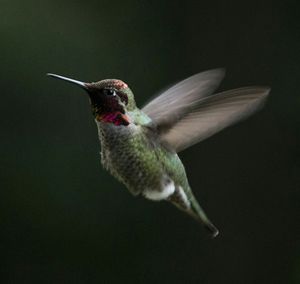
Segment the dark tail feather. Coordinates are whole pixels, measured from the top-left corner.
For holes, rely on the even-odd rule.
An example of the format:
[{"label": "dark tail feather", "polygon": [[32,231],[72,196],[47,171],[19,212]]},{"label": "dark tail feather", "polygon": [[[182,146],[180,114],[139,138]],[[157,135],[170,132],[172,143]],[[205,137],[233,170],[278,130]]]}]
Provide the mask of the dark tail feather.
[{"label": "dark tail feather", "polygon": [[219,230],[210,222],[211,223],[204,224],[204,226],[211,234],[212,238],[214,238],[219,234]]},{"label": "dark tail feather", "polygon": [[219,231],[215,226],[207,217],[202,209],[201,208],[201,213],[200,215],[198,210],[195,214],[195,212],[190,210],[186,212],[191,216],[198,222],[206,228],[211,235],[212,238],[215,238],[219,233]]},{"label": "dark tail feather", "polygon": [[188,213],[195,219],[203,225],[211,234],[212,238],[214,238],[219,234],[219,230],[215,227],[213,223],[209,220],[204,211],[198,203],[195,198],[194,198],[191,203],[191,208]]},{"label": "dark tail feather", "polygon": [[212,238],[216,237],[219,233],[218,229],[214,226],[212,222],[209,220],[204,211],[200,206],[194,196],[190,192],[190,202],[189,206],[183,202],[181,195],[177,193],[178,194],[174,193],[169,199],[176,207],[185,212],[195,219],[195,220],[203,225],[210,233],[212,237]]}]

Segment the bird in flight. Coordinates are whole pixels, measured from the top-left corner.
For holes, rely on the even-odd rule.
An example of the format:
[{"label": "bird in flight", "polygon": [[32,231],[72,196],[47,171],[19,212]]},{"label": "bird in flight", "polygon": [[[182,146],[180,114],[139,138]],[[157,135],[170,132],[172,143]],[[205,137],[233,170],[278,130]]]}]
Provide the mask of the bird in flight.
[{"label": "bird in flight", "polygon": [[196,199],[189,184],[184,166],[179,157],[178,153],[218,132],[223,129],[249,116],[261,107],[269,93],[270,89],[266,87],[254,86],[235,89],[214,94],[224,76],[224,69],[214,69],[194,75],[174,85],[157,96],[141,109],[136,104],[133,92],[125,82],[117,79],[107,79],[96,82],[87,83],[50,73],[46,75],[78,85],[87,92],[90,102],[92,111],[97,125],[101,147],[101,160],[104,167],[125,186],[135,196],[141,196],[153,201],[168,201],[197,220],[207,228],[213,237],[218,234],[218,230],[208,218]]}]

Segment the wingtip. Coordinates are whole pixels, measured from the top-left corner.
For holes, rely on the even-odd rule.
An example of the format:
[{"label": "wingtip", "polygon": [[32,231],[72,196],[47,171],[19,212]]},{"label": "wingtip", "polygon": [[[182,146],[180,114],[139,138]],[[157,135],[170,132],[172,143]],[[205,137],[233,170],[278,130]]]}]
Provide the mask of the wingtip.
[{"label": "wingtip", "polygon": [[270,93],[271,89],[269,86],[257,86],[255,87],[263,93],[267,93],[266,94]]},{"label": "wingtip", "polygon": [[268,86],[257,86],[256,88],[257,94],[258,94],[263,98],[267,98],[269,95],[271,91],[271,88]]},{"label": "wingtip", "polygon": [[220,73],[221,71],[224,77],[226,74],[226,68],[224,67],[218,67],[220,68],[216,68],[220,70]]},{"label": "wingtip", "polygon": [[271,91],[271,87],[267,86],[263,88],[265,88],[265,91],[266,95],[269,95]]},{"label": "wingtip", "polygon": [[224,78],[226,74],[226,68],[224,67],[219,67],[212,69],[211,69],[200,73],[212,73],[217,74],[221,77],[219,78]]},{"label": "wingtip", "polygon": [[222,78],[223,79],[226,75],[226,68],[224,67],[220,67],[216,69],[220,74],[220,78]]},{"label": "wingtip", "polygon": [[[271,90],[272,89],[268,86],[253,85],[253,86],[240,87],[240,88],[233,89],[222,92],[223,94],[226,93],[232,93],[241,94],[241,93],[245,95],[255,94],[261,96],[268,96]],[[215,95],[219,95],[222,93],[219,93]]]}]

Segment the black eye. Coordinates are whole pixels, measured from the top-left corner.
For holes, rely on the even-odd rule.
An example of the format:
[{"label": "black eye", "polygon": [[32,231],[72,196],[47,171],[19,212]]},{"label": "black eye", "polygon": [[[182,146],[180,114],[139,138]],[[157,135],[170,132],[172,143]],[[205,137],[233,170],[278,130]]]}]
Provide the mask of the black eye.
[{"label": "black eye", "polygon": [[111,89],[103,89],[103,94],[107,96],[116,96],[116,94],[115,90]]}]

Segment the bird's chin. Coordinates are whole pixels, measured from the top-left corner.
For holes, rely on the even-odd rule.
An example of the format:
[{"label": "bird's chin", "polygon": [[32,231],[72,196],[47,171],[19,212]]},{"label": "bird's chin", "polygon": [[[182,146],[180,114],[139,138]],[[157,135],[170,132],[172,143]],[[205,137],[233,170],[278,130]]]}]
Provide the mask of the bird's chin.
[{"label": "bird's chin", "polygon": [[130,122],[129,121],[129,117],[126,115],[118,111],[114,112],[97,114],[95,116],[95,120],[99,122],[101,122],[113,124],[117,126],[122,126],[120,125],[127,126],[128,126]]}]

